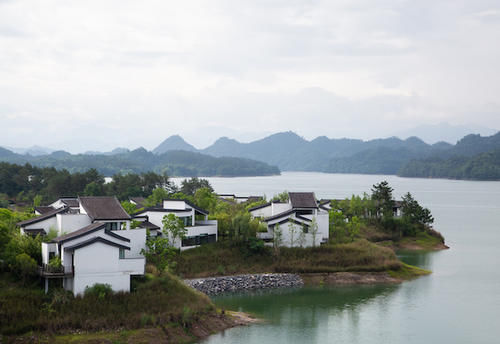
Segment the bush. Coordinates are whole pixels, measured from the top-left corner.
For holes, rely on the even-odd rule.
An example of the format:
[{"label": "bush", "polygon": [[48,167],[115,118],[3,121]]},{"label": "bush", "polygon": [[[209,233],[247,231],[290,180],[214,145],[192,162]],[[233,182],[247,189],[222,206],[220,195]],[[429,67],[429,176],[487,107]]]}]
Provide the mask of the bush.
[{"label": "bush", "polygon": [[265,250],[265,245],[263,240],[256,238],[249,238],[248,242],[247,243],[247,247],[250,253],[253,254],[262,254]]},{"label": "bush", "polygon": [[96,297],[100,299],[102,299],[109,296],[113,294],[113,291],[111,285],[107,284],[96,283],[91,287],[86,287],[84,293],[85,297]]},{"label": "bush", "polygon": [[37,262],[26,253],[22,253],[17,255],[15,259],[15,270],[20,277],[21,277],[24,283],[29,277],[35,276],[37,272]]}]

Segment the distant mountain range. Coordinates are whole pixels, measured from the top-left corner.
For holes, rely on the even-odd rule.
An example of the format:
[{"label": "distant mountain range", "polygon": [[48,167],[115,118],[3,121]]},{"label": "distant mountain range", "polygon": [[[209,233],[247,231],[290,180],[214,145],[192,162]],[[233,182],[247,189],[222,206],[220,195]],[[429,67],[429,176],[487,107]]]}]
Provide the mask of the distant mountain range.
[{"label": "distant mountain range", "polygon": [[[424,164],[430,158],[436,165],[436,158],[440,161],[462,157],[469,159],[474,159],[480,154],[500,149],[500,132],[494,135],[485,137],[473,134],[465,136],[454,145],[444,142],[438,142],[431,145],[416,137],[411,137],[404,140],[395,137],[365,141],[354,139],[331,139],[321,136],[309,141],[292,132],[284,132],[271,135],[263,139],[247,143],[241,143],[223,136],[212,145],[202,150],[198,150],[178,136],[169,137],[152,152],[165,152],[182,147],[217,157],[230,156],[258,160],[278,166],[281,170],[300,171],[314,171],[332,173],[400,174],[406,176],[432,177],[438,175],[430,173],[426,174],[430,169],[420,168],[421,174],[413,175],[407,167],[411,161],[413,166]],[[439,177],[456,178],[459,174],[461,179],[481,179],[486,177],[478,177],[481,173],[468,176],[466,172],[460,174],[443,171]],[[491,172],[491,166],[488,179],[500,179],[500,173]],[[484,163],[487,159],[483,156],[480,160]]]},{"label": "distant mountain range", "polygon": [[422,125],[414,128],[403,131],[395,132],[394,135],[403,139],[414,136],[418,137],[427,143],[432,144],[441,141],[454,144],[464,137],[472,133],[479,134],[483,136],[490,136],[496,134],[498,130],[481,126],[473,125],[453,125],[445,122],[443,123],[426,125]]},{"label": "distant mountain range", "polygon": [[35,156],[18,154],[0,147],[0,161],[18,164],[29,163],[36,166],[45,167],[53,167],[57,169],[66,169],[70,172],[82,172],[94,168],[107,177],[117,173],[139,173],[151,171],[158,173],[166,173],[170,176],[224,176],[228,177],[239,176],[259,176],[280,174],[280,169],[262,162],[248,159],[229,157],[219,158],[195,152],[172,150],[162,154],[155,154],[142,148],[131,151],[127,149],[118,151],[114,149],[113,154],[78,154],[74,155],[64,151],[56,151],[46,155]]},{"label": "distant mountain range", "polygon": [[242,143],[226,137],[221,137],[209,147],[199,150],[176,134],[168,138],[150,152],[142,148],[131,151],[125,148],[119,148],[107,153],[96,153],[90,152],[75,155],[62,151],[56,151],[46,155],[34,156],[17,154],[11,151],[0,148],[0,161],[15,163],[29,163],[39,166],[52,166],[60,169],[65,168],[71,171],[80,171],[93,167],[106,175],[117,173],[153,171],[162,172],[177,176],[242,176],[278,174],[280,170],[291,171],[312,171],[334,173],[395,174],[412,177],[438,177],[451,178],[500,180],[500,164],[497,160],[496,150],[500,150],[500,131],[493,136],[467,135],[454,145],[444,142],[429,144],[416,137],[411,137],[404,140],[394,137],[364,141],[356,139],[332,139],[322,136],[309,141],[292,132],[282,132],[248,143]]}]

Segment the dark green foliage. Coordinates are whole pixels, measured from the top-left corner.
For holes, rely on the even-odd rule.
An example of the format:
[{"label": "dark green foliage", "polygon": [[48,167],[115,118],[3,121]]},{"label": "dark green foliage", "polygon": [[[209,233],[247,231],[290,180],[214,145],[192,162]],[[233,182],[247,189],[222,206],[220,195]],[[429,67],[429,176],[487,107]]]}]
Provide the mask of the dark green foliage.
[{"label": "dark green foliage", "polygon": [[22,280],[24,282],[28,280],[31,277],[35,276],[37,272],[37,262],[31,257],[25,253],[20,253],[15,258],[14,270]]},{"label": "dark green foliage", "polygon": [[247,243],[247,247],[250,253],[253,254],[262,254],[265,252],[265,248],[264,241],[255,237],[252,237],[251,239],[250,237]]},{"label": "dark green foliage", "polygon": [[99,174],[94,168],[82,173],[78,172],[72,174],[65,170],[60,171],[53,168],[40,168],[27,164],[23,166],[0,163],[0,193],[4,193],[8,197],[14,198],[18,201],[25,201],[30,204],[36,197],[37,202],[48,203],[53,201],[62,196],[76,196],[80,195],[99,196],[105,195],[116,196],[121,200],[126,200],[130,197],[138,196],[147,197],[156,189],[163,188],[167,193],[176,191],[174,186],[170,182],[167,175],[150,172],[124,175],[118,174],[113,175],[113,180],[105,185],[103,175]]},{"label": "dark green foliage", "polygon": [[165,273],[174,267],[175,267],[175,263],[174,258],[178,250],[171,246],[169,241],[167,237],[158,236],[152,237],[148,235],[146,242],[146,248],[141,250],[141,254],[143,254],[147,262],[154,265],[158,269],[161,274]]},{"label": "dark green foliage", "polygon": [[408,177],[421,177],[444,178],[460,179],[483,180],[500,180],[500,148],[492,151],[475,155],[471,157],[463,156],[458,156],[447,158],[435,157],[423,160],[412,160],[397,173],[401,176]]},{"label": "dark green foliage", "polygon": [[429,209],[422,207],[412,196],[409,192],[403,197],[402,207],[403,215],[403,220],[404,220],[412,224],[415,224],[423,226],[430,226],[434,221]]},{"label": "dark green foliage", "polygon": [[90,287],[86,287],[84,293],[85,297],[89,298],[90,297],[101,299],[103,299],[112,295],[113,291],[111,285],[107,284],[106,284],[97,283]]},{"label": "dark green foliage", "polygon": [[384,218],[388,218],[393,216],[393,211],[394,203],[392,195],[393,189],[394,188],[390,187],[387,181],[383,181],[379,183],[374,185],[373,185],[371,198],[375,201],[375,205],[377,209],[377,216],[383,215]]},{"label": "dark green foliage", "polygon": [[180,192],[187,195],[194,196],[197,190],[203,188],[209,189],[210,193],[214,191],[208,180],[201,178],[194,177],[189,179],[184,179],[181,184],[181,187]]},{"label": "dark green foliage", "polygon": [[66,152],[55,152],[49,155],[37,156],[21,155],[13,153],[4,149],[0,150],[0,161],[22,164],[27,163],[40,167],[50,167],[60,170],[66,170],[72,173],[86,171],[91,168],[106,176],[121,174],[153,172],[178,176],[241,176],[272,175],[281,173],[278,168],[259,161],[238,158],[226,157],[217,158],[198,153],[179,150],[171,151],[157,155],[142,148],[113,155],[98,154],[94,155],[81,154],[73,155]]}]

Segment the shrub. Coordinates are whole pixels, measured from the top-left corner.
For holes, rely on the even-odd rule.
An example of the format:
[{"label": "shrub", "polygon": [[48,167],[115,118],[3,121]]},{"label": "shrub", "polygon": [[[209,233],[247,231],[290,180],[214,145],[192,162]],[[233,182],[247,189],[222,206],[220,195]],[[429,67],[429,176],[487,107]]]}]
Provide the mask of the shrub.
[{"label": "shrub", "polygon": [[49,267],[55,271],[61,268],[62,266],[61,258],[59,256],[55,256],[51,258],[48,265],[49,265]]},{"label": "shrub", "polygon": [[254,237],[255,238],[249,238],[248,242],[247,243],[247,247],[251,254],[260,254],[264,252],[265,250],[265,245],[263,240],[259,239]]},{"label": "shrub", "polygon": [[111,285],[107,284],[96,283],[91,287],[86,286],[84,293],[85,297],[96,297],[100,299],[102,299],[109,296],[113,294],[113,291]]},{"label": "shrub", "polygon": [[29,277],[36,275],[37,269],[37,262],[27,254],[26,253],[22,253],[18,255],[17,255],[15,259],[15,270],[22,279],[24,283]]}]

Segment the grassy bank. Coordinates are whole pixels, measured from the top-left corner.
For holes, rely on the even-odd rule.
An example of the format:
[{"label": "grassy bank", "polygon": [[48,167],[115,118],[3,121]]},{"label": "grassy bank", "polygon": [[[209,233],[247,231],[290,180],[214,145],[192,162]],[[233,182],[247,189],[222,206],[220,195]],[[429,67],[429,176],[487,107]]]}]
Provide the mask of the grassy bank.
[{"label": "grassy bank", "polygon": [[[0,332],[7,338],[6,342],[14,341],[14,336],[25,334],[29,332],[35,333],[35,337],[50,342],[59,335],[66,334],[68,340],[78,339],[95,336],[110,336],[114,338],[119,335],[125,338],[141,332],[160,332],[173,342],[197,339],[202,334],[209,335],[211,331],[233,326],[231,318],[218,314],[213,304],[208,297],[188,287],[171,274],[163,277],[151,278],[138,284],[135,291],[130,293],[118,293],[104,297],[95,295],[74,297],[69,293],[59,290],[46,296],[40,289],[33,287],[21,287],[14,282],[9,280],[9,276],[3,276],[0,288]],[[197,332],[196,328],[206,328],[206,331]],[[91,333],[81,337],[80,332]],[[99,330],[106,333],[98,334]]]},{"label": "grassy bank", "polygon": [[279,254],[275,254],[272,249],[267,247],[257,254],[253,254],[239,246],[230,246],[219,243],[207,245],[186,251],[177,257],[176,271],[182,278],[190,278],[250,273],[282,272],[299,273],[310,273],[352,271],[377,271],[398,270],[402,264],[391,249],[382,247],[364,240],[346,244],[328,245],[312,248],[281,248]]},{"label": "grassy bank", "polygon": [[389,232],[381,228],[374,225],[365,225],[360,229],[359,237],[378,244],[382,246],[389,247],[395,249],[426,250],[439,250],[449,248],[444,243],[444,237],[438,232],[432,229],[429,229],[415,233],[414,235],[400,236],[398,232]]}]

